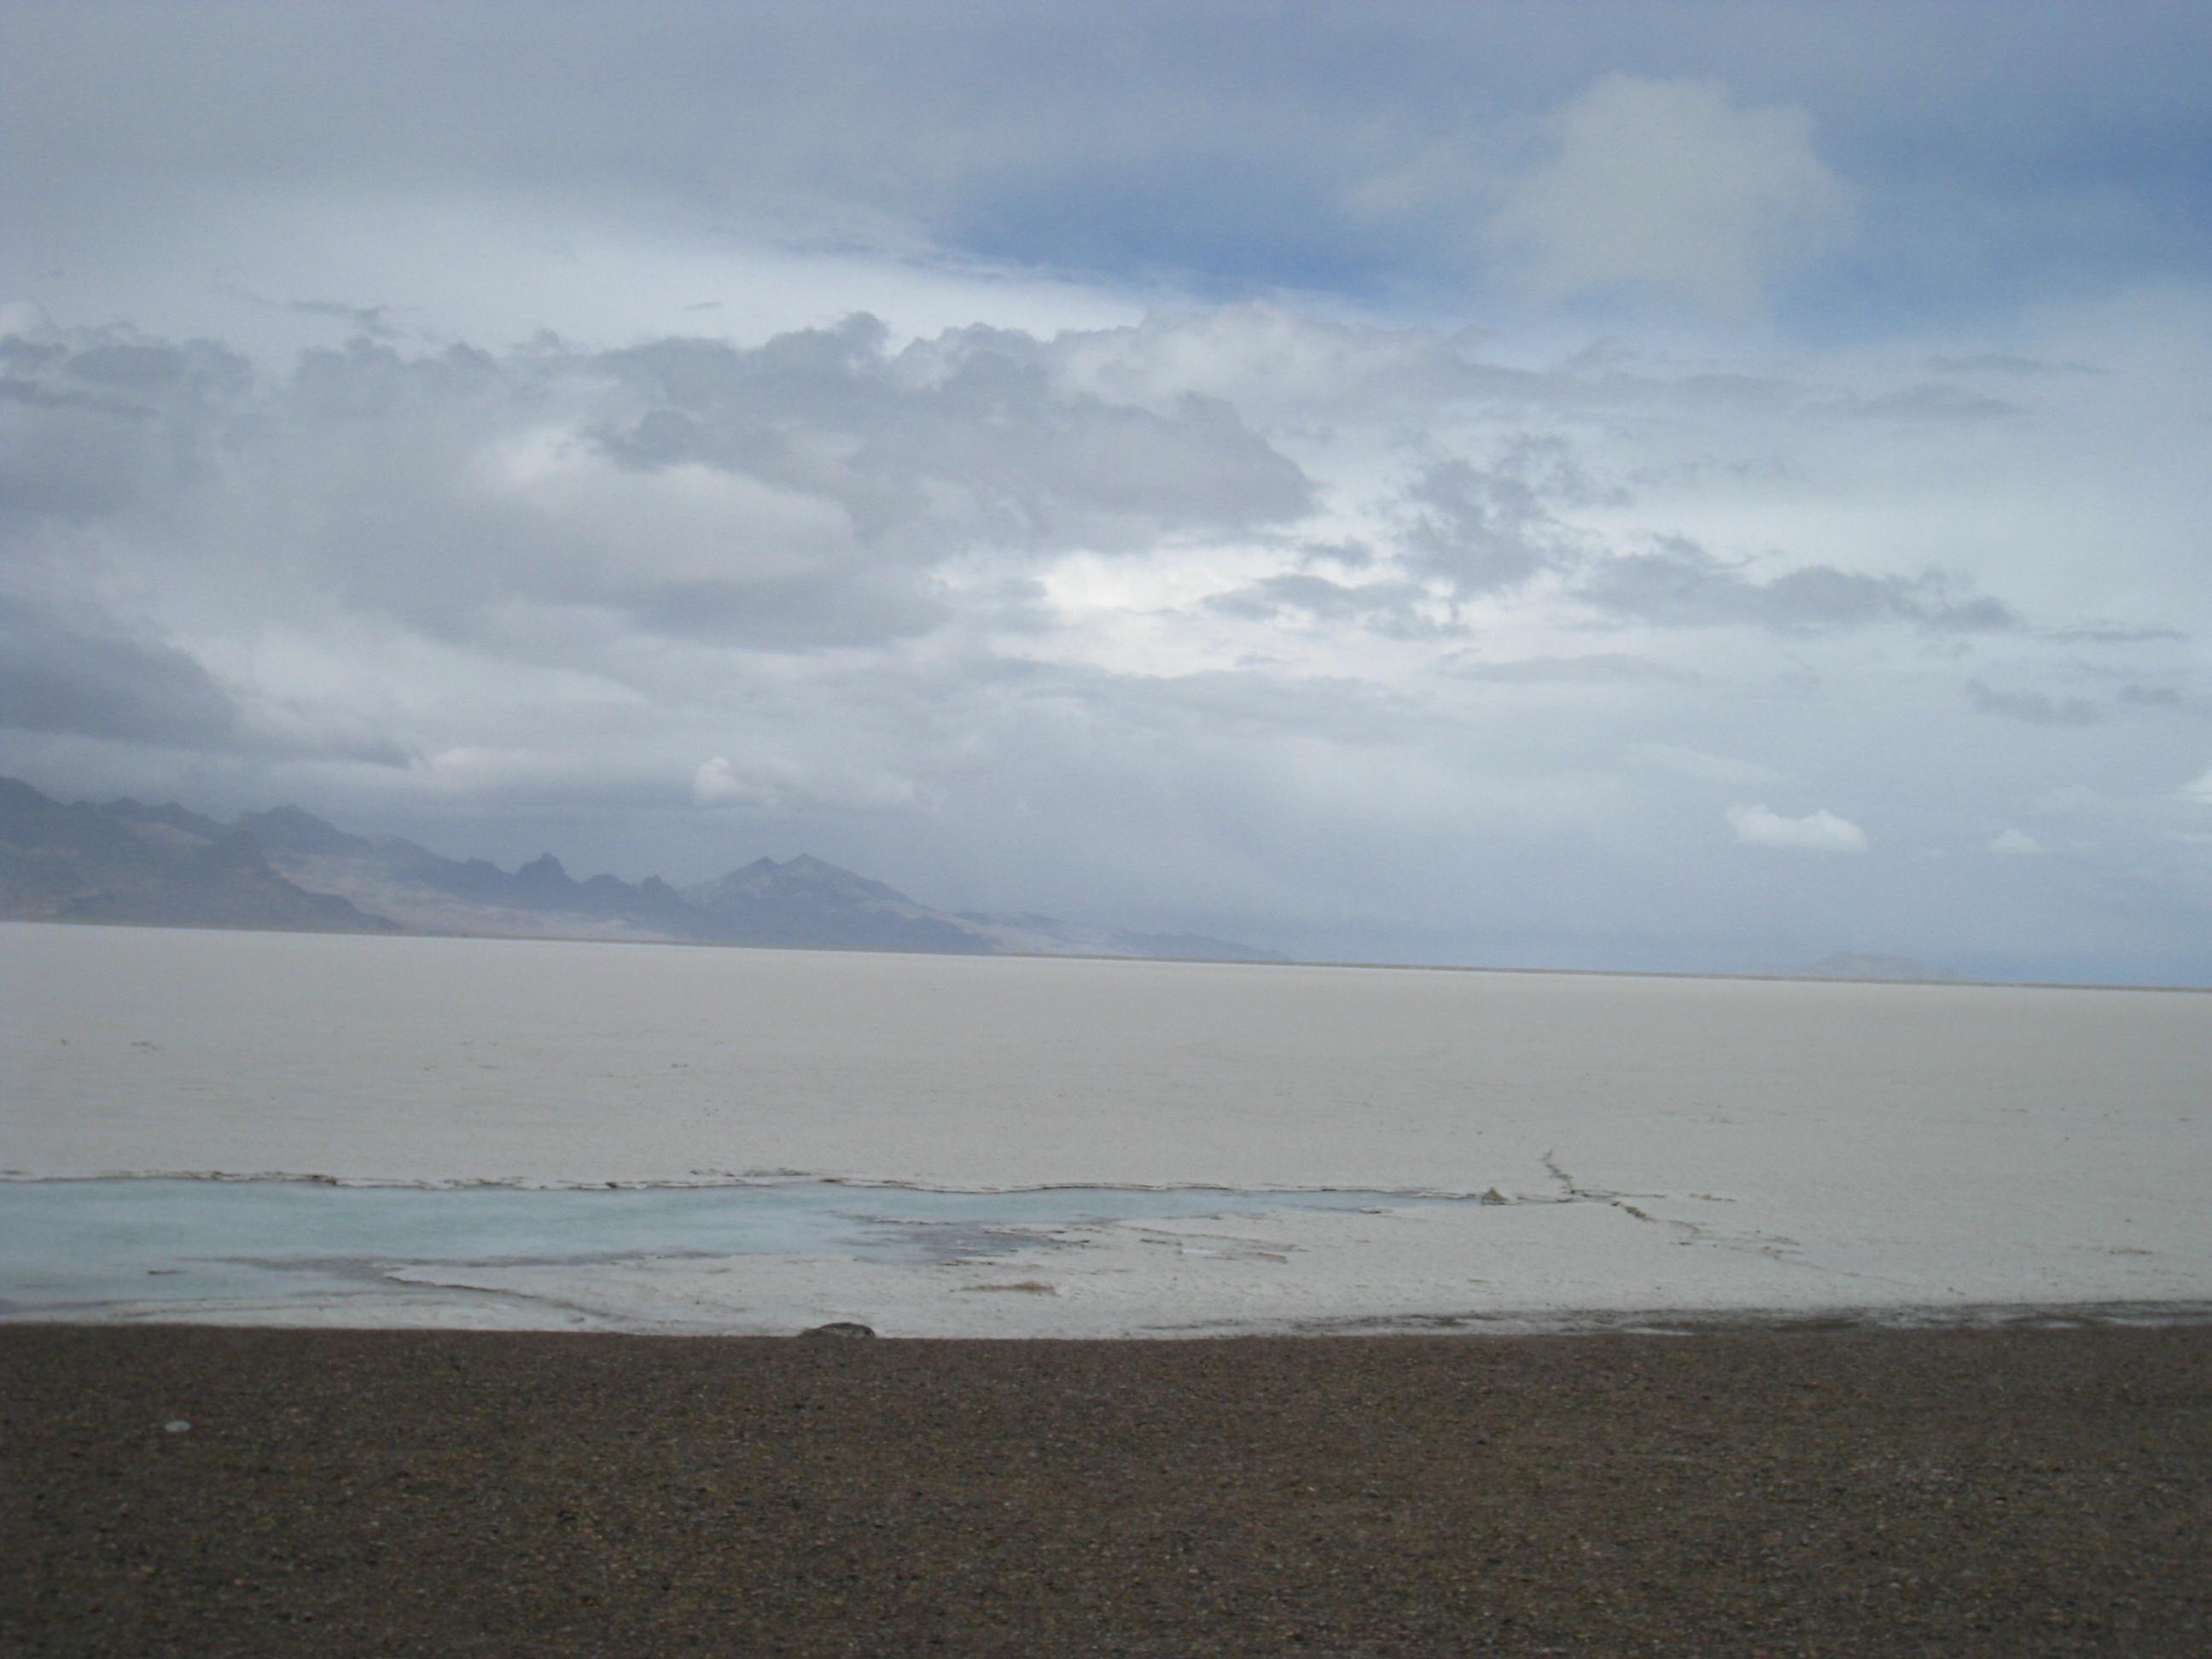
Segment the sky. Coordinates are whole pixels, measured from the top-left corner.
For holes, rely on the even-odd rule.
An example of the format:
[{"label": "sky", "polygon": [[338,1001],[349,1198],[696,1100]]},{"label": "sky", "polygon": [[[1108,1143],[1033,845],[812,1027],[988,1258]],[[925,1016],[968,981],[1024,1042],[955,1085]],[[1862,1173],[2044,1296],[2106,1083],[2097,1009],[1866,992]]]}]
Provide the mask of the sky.
[{"label": "sky", "polygon": [[1277,3],[437,4],[13,0],[0,26],[0,769],[70,799],[136,794],[226,814],[284,802],[447,852],[686,881],[806,850],[945,906],[1213,933],[1316,958],[1694,970],[1784,969],[1851,950],[2007,978],[2212,983],[2212,10],[2152,3]]}]

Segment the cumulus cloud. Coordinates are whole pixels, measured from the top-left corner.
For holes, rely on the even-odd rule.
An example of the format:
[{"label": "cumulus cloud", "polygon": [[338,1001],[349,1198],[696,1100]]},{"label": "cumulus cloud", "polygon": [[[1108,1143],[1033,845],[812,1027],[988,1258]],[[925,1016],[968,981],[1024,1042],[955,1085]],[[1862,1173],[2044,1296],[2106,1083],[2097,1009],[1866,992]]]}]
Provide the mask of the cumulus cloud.
[{"label": "cumulus cloud", "polygon": [[1430,465],[1415,481],[1407,496],[1415,515],[1405,539],[1409,563],[1417,571],[1442,577],[1462,594],[1480,594],[1512,587],[1560,560],[1560,529],[1541,494],[1528,477],[1514,468],[1482,469],[1460,458]]},{"label": "cumulus cloud", "polygon": [[1486,360],[1470,337],[1312,313],[1277,301],[1251,301],[1200,309],[1161,307],[1131,325],[1069,332],[1053,343],[1055,366],[1070,384],[1105,396],[1165,410],[1192,392],[1225,400],[1255,418],[1280,422],[1333,422],[1488,398],[1542,399],[1569,391],[1526,370]]},{"label": "cumulus cloud", "polygon": [[198,584],[229,572],[259,586],[263,604],[335,599],[451,638],[487,637],[519,604],[599,611],[646,633],[792,653],[881,643],[928,632],[948,617],[942,574],[955,562],[1147,550],[1172,538],[1252,536],[1297,520],[1313,505],[1309,480],[1224,402],[1192,394],[1160,410],[1073,387],[1054,374],[1042,343],[1018,331],[971,329],[895,349],[879,324],[859,318],[840,327],[780,335],[757,347],[672,338],[605,353],[548,341],[499,354],[463,346],[414,355],[369,338],[304,355],[287,375],[264,377],[216,346],[52,332],[0,342],[0,525],[14,523],[19,552],[82,567],[86,553],[147,566],[190,562]]},{"label": "cumulus cloud", "polygon": [[2014,827],[2008,827],[1985,843],[1984,850],[1996,854],[2015,856],[2032,856],[2041,853],[2045,850],[2041,842],[2031,835]]},{"label": "cumulus cloud", "polygon": [[1496,216],[1492,234],[1526,255],[1528,281],[1540,292],[1556,296],[1633,284],[1666,290],[1723,311],[1741,312],[1756,303],[1770,268],[1832,235],[1840,222],[1846,193],[1813,149],[1811,117],[1801,108],[1738,106],[1718,82],[1651,80],[1617,73],[1602,78],[1558,112],[1553,123],[1556,152],[1516,181]]},{"label": "cumulus cloud", "polygon": [[717,341],[665,340],[595,358],[587,368],[616,374],[640,408],[635,427],[607,438],[611,452],[643,466],[689,459],[839,499],[865,537],[884,538],[914,519],[957,515],[960,533],[1014,546],[1143,547],[1159,536],[1194,530],[1231,531],[1298,517],[1312,504],[1307,479],[1221,399],[1186,392],[1160,409],[1076,387],[1057,376],[1047,346],[1022,331],[979,327],[952,331],[893,352],[881,324],[862,316],[838,328],[786,333],[750,351]]},{"label": "cumulus cloud", "polygon": [[1823,853],[1859,854],[1866,851],[1869,842],[1863,829],[1824,808],[1795,817],[1774,812],[1763,805],[1737,804],[1727,809],[1725,818],[1738,841],[1746,844]]},{"label": "cumulus cloud", "polygon": [[1725,563],[1685,538],[1660,538],[1656,550],[1603,558],[1592,565],[1573,589],[1577,599],[1601,611],[1662,626],[1748,625],[1783,631],[1815,632],[1899,623],[1947,634],[1993,633],[2017,629],[2021,620],[2007,605],[1989,597],[1960,597],[1942,577],[1932,574],[1912,578],[1869,574],[1819,563],[1802,565],[1763,579],[1741,566]]}]

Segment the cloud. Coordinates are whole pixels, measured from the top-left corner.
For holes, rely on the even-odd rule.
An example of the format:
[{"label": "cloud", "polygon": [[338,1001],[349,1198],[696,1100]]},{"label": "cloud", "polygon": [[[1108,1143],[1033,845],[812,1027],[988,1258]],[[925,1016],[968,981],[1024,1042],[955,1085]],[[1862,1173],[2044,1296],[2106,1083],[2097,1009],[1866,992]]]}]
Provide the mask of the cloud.
[{"label": "cloud", "polygon": [[1443,608],[1425,587],[1409,581],[1390,580],[1346,584],[1303,572],[1280,574],[1207,599],[1206,607],[1216,613],[1250,620],[1267,621],[1299,613],[1322,625],[1354,623],[1392,637],[1412,640],[1465,632],[1464,627],[1448,617],[1435,614]]},{"label": "cloud", "polygon": [[1325,422],[1485,398],[1540,398],[1562,391],[1534,373],[1486,360],[1471,337],[1328,315],[1268,299],[1208,307],[1159,307],[1130,326],[1071,331],[1054,342],[1054,364],[1070,385],[1107,397],[1166,410],[1191,392],[1231,402],[1254,418],[1277,423]]},{"label": "cloud", "polygon": [[1538,292],[1556,297],[1632,285],[1665,290],[1723,312],[1741,313],[1756,304],[1767,274],[1784,258],[1801,255],[1830,238],[1841,224],[1845,191],[1813,150],[1811,117],[1800,108],[1738,108],[1718,82],[1656,80],[1614,73],[1601,79],[1559,112],[1552,124],[1557,150],[1510,187],[1492,227],[1494,236],[1526,256],[1528,280]]},{"label": "cloud", "polygon": [[2135,645],[2163,641],[2180,641],[2189,637],[2183,631],[2169,628],[2094,623],[2046,630],[2044,636],[2060,643],[2106,645]]},{"label": "cloud", "polygon": [[1659,538],[1658,551],[1609,557],[1592,565],[1572,589],[1577,598],[1601,611],[1661,626],[1750,625],[1785,632],[1817,632],[1902,623],[1936,632],[1972,634],[2008,631],[2021,626],[2018,616],[1994,598],[1954,598],[1949,582],[1933,574],[1914,578],[1872,574],[1814,562],[1763,580],[1718,560],[1685,538]]},{"label": "cloud", "polygon": [[640,409],[635,423],[602,440],[619,459],[649,469],[689,459],[839,500],[864,538],[889,539],[917,520],[954,518],[958,536],[1015,547],[1141,548],[1164,534],[1233,532],[1299,518],[1312,506],[1309,481],[1223,400],[1187,392],[1161,409],[1077,387],[1058,376],[1048,346],[1022,331],[976,327],[949,331],[894,352],[876,319],[855,316],[836,329],[787,332],[750,351],[718,341],[664,340],[594,358],[581,368],[617,375]]},{"label": "cloud", "polygon": [[232,702],[198,662],[169,646],[129,638],[116,631],[88,632],[15,599],[0,594],[0,726],[173,746],[224,746],[234,738],[240,721]]},{"label": "cloud", "polygon": [[1784,775],[1772,766],[1734,756],[1720,755],[1675,744],[1656,742],[1640,744],[1637,751],[1640,758],[1674,774],[1704,781],[1741,787],[1777,784],[1784,781]]},{"label": "cloud", "polygon": [[[159,256],[211,218],[196,184],[238,180],[274,240],[332,240],[325,203],[366,183],[459,195],[467,207],[525,191],[668,201],[721,228],[769,222],[802,239],[877,234],[1038,268],[1195,272],[1200,291],[1335,283],[1371,294],[1412,263],[1421,277],[1467,276],[1463,236],[1419,237],[1424,217],[1458,229],[1542,111],[1604,104],[1592,75],[1614,68],[1626,88],[1687,94],[1690,111],[1628,115],[1594,142],[1670,150],[1661,179],[1698,180],[1709,154],[1729,177],[1723,200],[1796,200],[1790,170],[1763,157],[1801,153],[1798,110],[1812,111],[1873,202],[1865,235],[1884,258],[1860,300],[1910,305],[1931,288],[1963,300],[2002,280],[1995,304],[2052,274],[2201,252],[2190,170],[2147,164],[2201,140],[2201,99],[2189,71],[2205,57],[2208,28],[2184,7],[2121,7],[2093,28],[2067,8],[2034,0],[2022,26],[1993,39],[1982,7],[1657,6],[1610,0],[1566,9],[1395,5],[1361,11],[1237,3],[1200,9],[1139,0],[1106,9],[956,0],[869,5],[866,26],[784,6],[670,7],[633,17],[600,3],[543,8],[520,30],[514,6],[480,2],[438,7],[434,21],[370,30],[349,7],[138,7],[127,33],[91,9],[40,3],[0,8],[0,61],[34,65],[0,107],[0,153],[36,158],[0,183],[0,204],[26,267],[52,259],[52,224],[142,220],[135,252]],[[1452,161],[1459,193],[1423,192],[1395,235],[1340,205],[1362,179],[1402,171],[1440,149]],[[326,269],[285,284],[255,273],[250,256],[239,264],[263,293],[380,298],[404,291]],[[2049,166],[2054,143],[2105,134],[2059,173]],[[744,65],[744,97],[730,96],[731,65]],[[672,282],[684,302],[718,291]],[[276,226],[286,198],[313,206]]]},{"label": "cloud", "polygon": [[373,610],[447,639],[487,639],[519,605],[604,611],[649,635],[793,653],[886,643],[928,633],[949,619],[945,573],[958,565],[970,592],[1071,552],[1146,553],[1175,538],[1256,537],[1300,520],[1315,501],[1305,475],[1222,400],[1188,393],[1156,409],[1075,386],[1057,373],[1048,344],[1018,331],[969,328],[895,348],[880,324],[859,317],[836,327],[780,334],[755,347],[673,337],[604,353],[548,339],[502,353],[462,346],[414,354],[370,339],[302,354],[288,374],[264,376],[207,342],[173,345],[110,331],[0,341],[0,522],[59,566],[85,558],[63,539],[94,526],[102,557],[259,588],[255,603]]},{"label": "cloud", "polygon": [[2086,700],[2076,698],[2055,699],[2037,690],[1999,690],[1978,679],[1968,682],[1966,690],[1971,705],[1982,713],[2036,726],[2056,727],[2081,726],[2100,723],[2106,717],[2105,711]]},{"label": "cloud", "polygon": [[2041,854],[2045,849],[2042,844],[2033,836],[2015,827],[2008,827],[1984,844],[1984,850],[1999,854],[2019,856],[2030,856]]},{"label": "cloud", "polygon": [[1500,660],[1482,660],[1463,652],[1447,660],[1446,670],[1455,678],[1501,684],[1581,685],[1671,684],[1695,684],[1698,678],[1694,673],[1652,659],[1620,653],[1596,653],[1560,656],[1542,656]]},{"label": "cloud", "polygon": [[1777,813],[1762,805],[1737,804],[1727,809],[1725,817],[1738,841],[1746,844],[1824,853],[1857,854],[1866,852],[1869,841],[1862,828],[1824,808],[1796,818]]},{"label": "cloud", "polygon": [[2153,686],[2130,682],[2122,685],[2116,695],[2118,701],[2133,706],[2162,709],[2181,709],[2190,707],[2190,700],[2172,686]]},{"label": "cloud", "polygon": [[1835,399],[1826,407],[1850,418],[1972,424],[2019,415],[2021,405],[1948,385],[1922,382],[1878,393]]},{"label": "cloud", "polygon": [[[159,792],[229,811],[286,799],[453,849],[699,874],[802,845],[930,896],[1112,920],[1272,937],[1285,916],[1338,953],[1713,966],[1815,957],[1859,934],[1964,967],[2200,972],[2212,923],[2200,801],[2175,793],[2204,771],[2207,483],[2201,457],[2212,234],[2197,171],[2212,8],[2064,9],[1997,31],[1978,6],[1203,7],[898,1],[866,9],[599,5],[290,6],[0,6],[1,151],[0,363],[0,588],[40,619],[6,633],[0,765],[78,794]],[[1884,842],[1974,848],[2057,782],[2046,719],[2082,697],[2108,720],[2066,749],[2063,782],[2089,801],[2046,858],[1765,858],[1754,884],[1719,810],[1730,802],[1882,803]]]},{"label": "cloud", "polygon": [[201,474],[217,459],[221,433],[250,386],[252,371],[244,359],[211,341],[195,340],[179,345],[114,327],[65,332],[51,330],[0,337],[0,526],[35,520],[79,521],[115,513],[150,495],[173,493]]},{"label": "cloud", "polygon": [[[1161,309],[1139,325],[1045,331],[961,327],[912,339],[863,319],[780,333],[441,345],[373,340],[246,363],[230,344],[40,327],[2,346],[0,587],[85,638],[139,647],[141,680],[194,663],[238,713],[153,739],[0,731],[0,767],[79,793],[159,793],[228,811],[291,798],[341,820],[466,852],[696,877],[758,853],[810,849],[933,899],[1255,937],[1342,955],[1719,967],[1819,955],[1873,915],[1901,949],[1945,957],[1945,933],[2059,954],[2201,915],[2166,830],[2202,810],[2172,791],[2203,769],[2201,726],[2127,707],[2124,685],[2194,690],[2200,605],[2188,484],[2155,440],[2172,408],[2135,374],[2006,382],[2035,412],[2000,429],[1838,419],[1835,408],[1921,371],[1852,348],[1730,358],[1645,343],[1597,355],[1424,325],[1370,327],[1284,301]],[[2106,743],[2075,746],[2068,772],[2112,808],[2066,836],[2066,859],[1954,858],[1948,888],[1914,885],[1921,860],[1767,856],[1754,894],[1722,805],[1881,800],[1900,823],[1984,823],[1972,848],[2045,787],[2036,743],[2002,743],[1959,689],[1972,678],[2081,690],[2116,713]],[[2100,617],[2114,595],[2179,634],[2069,642],[2019,619]],[[192,707],[179,681],[72,721],[111,731]],[[2102,894],[2127,881],[2160,894],[2122,921],[2100,922]],[[255,277],[260,292],[345,295],[353,288]],[[1821,824],[1771,813],[1800,847]]]},{"label": "cloud", "polygon": [[1485,594],[1516,586],[1560,560],[1560,529],[1536,485],[1518,468],[1481,469],[1455,458],[1427,466],[1415,480],[1406,498],[1415,514],[1405,538],[1407,562],[1416,572],[1443,577],[1461,594]]},{"label": "cloud", "polygon": [[307,299],[276,300],[227,284],[222,290],[252,307],[301,316],[323,319],[343,324],[351,332],[378,339],[396,339],[398,331],[387,319],[396,308],[389,305],[361,306],[325,300]]},{"label": "cloud", "polygon": [[701,764],[693,778],[692,796],[701,806],[738,808],[767,814],[825,811],[875,813],[909,810],[921,803],[922,794],[913,780],[887,773],[869,773],[834,767],[803,766],[779,757],[755,757],[735,760],[719,755]]},{"label": "cloud", "polygon": [[1927,361],[1927,366],[1936,372],[1949,374],[1991,374],[2018,378],[2039,379],[2059,376],[2096,375],[2104,372],[2088,364],[2069,362],[2053,362],[2009,353],[1980,353],[1966,356],[1932,356]]},{"label": "cloud", "polygon": [[948,618],[951,611],[923,580],[896,571],[833,571],[800,576],[674,580],[620,587],[614,596],[627,619],[648,634],[770,651],[798,653],[842,647],[878,646],[927,633]]}]

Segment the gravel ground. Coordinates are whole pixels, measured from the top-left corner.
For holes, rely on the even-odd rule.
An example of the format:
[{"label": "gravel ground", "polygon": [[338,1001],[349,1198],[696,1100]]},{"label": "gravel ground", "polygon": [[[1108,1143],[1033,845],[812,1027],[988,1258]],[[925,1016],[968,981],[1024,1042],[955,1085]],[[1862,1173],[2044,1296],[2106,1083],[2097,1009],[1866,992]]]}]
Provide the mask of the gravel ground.
[{"label": "gravel ground", "polygon": [[1440,1654],[2212,1653],[2212,1329],[1741,1332],[1694,1336],[994,1343],[0,1326],[0,1650],[17,1654]]}]

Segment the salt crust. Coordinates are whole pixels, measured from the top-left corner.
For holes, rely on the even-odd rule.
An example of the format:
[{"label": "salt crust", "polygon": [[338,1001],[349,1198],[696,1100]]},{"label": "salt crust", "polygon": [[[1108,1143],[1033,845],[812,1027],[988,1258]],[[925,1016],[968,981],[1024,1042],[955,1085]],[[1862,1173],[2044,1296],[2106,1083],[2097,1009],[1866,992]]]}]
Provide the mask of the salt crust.
[{"label": "salt crust", "polygon": [[824,954],[623,945],[239,934],[3,925],[0,932],[0,1073],[9,1079],[0,1171],[22,1179],[176,1171],[408,1183],[609,1184],[834,1178],[969,1189],[1094,1185],[1354,1188],[1468,1194],[1464,1206],[1077,1229],[1035,1255],[911,1267],[812,1257],[403,1270],[392,1304],[343,1322],[580,1324],[677,1329],[784,1329],[846,1316],[895,1334],[1073,1335],[1327,1327],[1546,1310],[1884,1307],[2203,1299],[2212,1296],[2212,1207],[2203,1204],[2212,999],[2199,994]]}]

